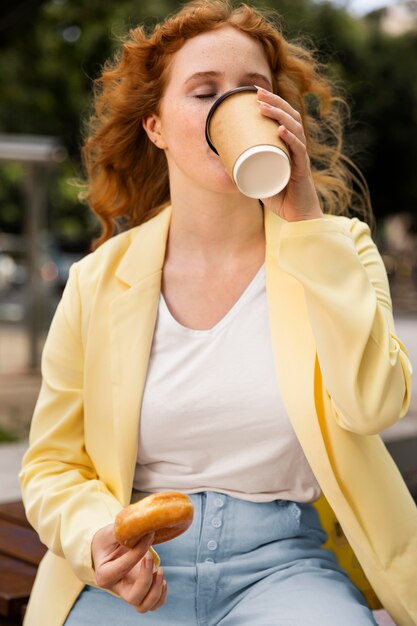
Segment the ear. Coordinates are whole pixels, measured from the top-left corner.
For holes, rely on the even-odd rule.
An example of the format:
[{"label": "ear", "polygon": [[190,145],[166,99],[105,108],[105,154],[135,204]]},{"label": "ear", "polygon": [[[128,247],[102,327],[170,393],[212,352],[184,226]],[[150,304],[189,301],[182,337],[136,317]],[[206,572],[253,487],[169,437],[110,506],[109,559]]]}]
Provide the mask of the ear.
[{"label": "ear", "polygon": [[150,140],[153,143],[160,149],[165,149],[166,147],[162,132],[162,126],[160,118],[157,114],[153,113],[142,118],[142,125]]}]

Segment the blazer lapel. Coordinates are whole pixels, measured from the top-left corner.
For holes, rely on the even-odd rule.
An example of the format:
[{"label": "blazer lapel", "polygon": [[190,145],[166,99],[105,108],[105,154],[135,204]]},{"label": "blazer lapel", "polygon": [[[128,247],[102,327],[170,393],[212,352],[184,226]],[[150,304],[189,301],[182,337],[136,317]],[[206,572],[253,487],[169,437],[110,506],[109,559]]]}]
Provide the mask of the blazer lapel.
[{"label": "blazer lapel", "polygon": [[157,315],[161,286],[162,271],[172,209],[168,207],[140,228],[140,236],[134,236],[131,245],[121,261],[116,274],[117,278],[125,284],[125,291],[115,298],[110,305],[110,339],[111,343],[114,434],[116,454],[118,461],[120,497],[124,506],[130,502],[137,453],[139,420],[143,393]]}]

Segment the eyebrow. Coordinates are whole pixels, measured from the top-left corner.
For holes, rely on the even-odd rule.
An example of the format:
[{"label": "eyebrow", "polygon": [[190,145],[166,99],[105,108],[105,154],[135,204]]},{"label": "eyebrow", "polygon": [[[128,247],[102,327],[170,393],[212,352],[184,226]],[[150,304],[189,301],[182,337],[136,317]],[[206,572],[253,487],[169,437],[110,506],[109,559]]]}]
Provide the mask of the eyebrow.
[{"label": "eyebrow", "polygon": [[[224,76],[224,72],[212,71],[201,71],[195,73],[186,79],[185,84],[197,79],[204,78],[202,79],[213,78],[217,78],[221,76]],[[270,85],[271,81],[264,75],[260,73],[256,72],[250,72],[245,74],[245,78],[257,80],[261,79]]]}]

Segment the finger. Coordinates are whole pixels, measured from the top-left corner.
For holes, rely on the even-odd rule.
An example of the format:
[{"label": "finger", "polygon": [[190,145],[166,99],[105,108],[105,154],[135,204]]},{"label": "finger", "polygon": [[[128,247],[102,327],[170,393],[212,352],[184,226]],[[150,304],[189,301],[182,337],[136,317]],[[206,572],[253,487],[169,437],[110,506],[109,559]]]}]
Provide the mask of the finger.
[{"label": "finger", "polygon": [[282,124],[277,131],[281,139],[287,144],[290,149],[294,167],[292,169],[292,177],[293,179],[296,172],[298,168],[299,172],[301,172],[309,167],[309,159],[305,144],[301,141],[288,129]]},{"label": "finger", "polygon": [[275,94],[263,88],[255,86],[258,90],[257,93],[258,99],[265,102],[282,109],[287,113],[294,119],[299,122],[301,122],[301,116],[299,112],[290,105],[287,101],[277,94]]},{"label": "finger", "polygon": [[100,564],[96,571],[96,577],[98,585],[104,588],[108,588],[114,585],[122,579],[144,556],[154,540],[154,533],[145,536],[138,542],[134,548],[130,549],[120,556],[111,561]]},{"label": "finger", "polygon": [[167,596],[167,584],[165,578],[162,582],[162,588],[161,595],[159,601],[149,610],[154,611],[161,607],[165,603]]},{"label": "finger", "polygon": [[142,605],[142,603],[150,590],[153,582],[153,559],[151,554],[149,552],[142,560],[138,571],[133,578],[133,576],[128,576],[126,581],[121,581],[122,590],[120,595],[130,604],[134,606],[135,608]]},{"label": "finger", "polygon": [[277,107],[271,105],[265,102],[259,101],[261,112],[265,115],[277,121],[281,124],[284,124],[304,145],[306,141],[303,127],[301,123],[297,121],[291,116],[283,110]]},{"label": "finger", "polygon": [[149,591],[146,596],[143,600],[140,605],[136,606],[136,610],[140,613],[144,613],[155,609],[157,604],[160,602],[164,587],[163,585],[164,577],[163,569],[158,567],[158,570],[154,576],[152,584]]}]

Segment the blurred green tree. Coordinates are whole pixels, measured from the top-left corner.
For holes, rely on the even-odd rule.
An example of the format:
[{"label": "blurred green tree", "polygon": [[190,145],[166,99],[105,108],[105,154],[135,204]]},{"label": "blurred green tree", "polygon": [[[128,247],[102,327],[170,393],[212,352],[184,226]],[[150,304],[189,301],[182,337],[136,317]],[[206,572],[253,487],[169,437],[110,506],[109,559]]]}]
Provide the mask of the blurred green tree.
[{"label": "blurred green tree", "polygon": [[[0,133],[58,135],[67,148],[70,157],[52,178],[48,214],[50,230],[64,237],[91,237],[96,225],[88,210],[77,199],[77,189],[69,184],[69,180],[82,175],[79,152],[82,141],[82,121],[88,113],[92,81],[97,76],[104,61],[113,54],[121,35],[138,23],[154,23],[182,5],[178,0],[88,0],[29,0],[26,4],[21,0],[11,21],[10,15],[0,15]],[[317,54],[335,80],[345,88],[352,113],[351,122],[346,128],[346,138],[351,155],[362,169],[369,183],[375,212],[378,218],[401,209],[417,214],[417,179],[414,175],[417,152],[417,65],[413,62],[417,52],[417,36],[415,32],[395,37],[385,35],[374,20],[353,17],[344,10],[327,2],[317,3],[312,0],[252,0],[252,5],[275,8],[281,16],[284,31],[290,38],[301,39],[317,50]],[[20,169],[13,166],[0,166],[0,230],[19,232],[23,226],[16,183],[19,179]]]}]

